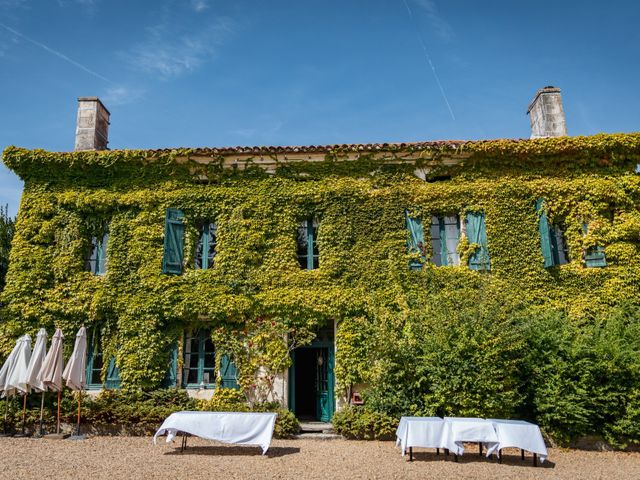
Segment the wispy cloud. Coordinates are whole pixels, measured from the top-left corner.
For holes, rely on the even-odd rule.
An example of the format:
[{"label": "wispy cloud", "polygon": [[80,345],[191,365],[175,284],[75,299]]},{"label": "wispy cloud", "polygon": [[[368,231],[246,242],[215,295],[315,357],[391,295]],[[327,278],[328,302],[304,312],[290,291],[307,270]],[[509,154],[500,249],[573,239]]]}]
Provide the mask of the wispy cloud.
[{"label": "wispy cloud", "polygon": [[113,83],[112,81],[87,67],[62,53],[46,45],[23,34],[14,29],[7,26],[0,22],[0,27],[20,38],[36,46],[82,70],[108,83]]},{"label": "wispy cloud", "polygon": [[141,99],[145,95],[145,90],[141,88],[130,87],[128,86],[120,85],[118,86],[109,87],[101,97],[106,105],[111,106],[119,106],[134,103]]},{"label": "wispy cloud", "polygon": [[201,12],[209,8],[209,4],[207,0],[190,0],[190,4],[191,8],[197,12]]},{"label": "wispy cloud", "polygon": [[450,24],[440,15],[436,2],[433,0],[410,0],[416,5],[425,13],[434,32],[442,41],[448,42],[454,39],[455,33]]},{"label": "wispy cloud", "polygon": [[193,71],[216,56],[221,46],[234,31],[234,24],[229,18],[219,18],[211,24],[195,33],[177,34],[174,28],[169,28],[164,23],[148,29],[148,37],[145,41],[135,45],[129,51],[120,54],[133,68],[148,73],[157,74],[166,79],[179,76]]}]

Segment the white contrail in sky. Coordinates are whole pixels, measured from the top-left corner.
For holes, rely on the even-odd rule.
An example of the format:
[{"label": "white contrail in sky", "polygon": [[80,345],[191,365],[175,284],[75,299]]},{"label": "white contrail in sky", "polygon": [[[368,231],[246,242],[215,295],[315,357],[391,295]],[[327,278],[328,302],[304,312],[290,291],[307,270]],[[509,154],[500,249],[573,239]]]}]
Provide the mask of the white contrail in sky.
[{"label": "white contrail in sky", "polygon": [[415,29],[427,61],[431,69],[436,82],[439,88],[444,101],[445,102],[451,116],[454,121],[456,120],[455,116],[446,94],[427,49],[426,44],[414,19],[413,14],[407,2],[407,0],[403,0],[405,6],[407,10]]},{"label": "white contrail in sky", "polygon": [[63,54],[15,30],[1,23],[0,22],[0,27],[2,27],[8,31],[21,38],[39,47],[63,60],[92,75],[108,83],[113,84],[113,82],[107,78],[92,70]]}]

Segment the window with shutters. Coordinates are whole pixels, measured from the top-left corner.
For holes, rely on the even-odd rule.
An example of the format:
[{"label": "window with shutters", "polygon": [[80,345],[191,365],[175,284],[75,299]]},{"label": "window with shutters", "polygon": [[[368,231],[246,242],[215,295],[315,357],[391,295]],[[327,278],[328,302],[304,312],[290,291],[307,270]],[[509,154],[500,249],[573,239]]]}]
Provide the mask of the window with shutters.
[{"label": "window with shutters", "polygon": [[109,237],[108,228],[109,227],[105,226],[102,233],[91,237],[89,246],[85,260],[85,270],[97,275],[102,275],[106,273],[107,253],[107,245]]},{"label": "window with shutters", "polygon": [[215,370],[215,351],[211,335],[211,331],[207,329],[198,329],[188,331],[185,336],[184,349],[184,361],[182,385],[187,388],[200,388],[213,387],[216,379]]},{"label": "window with shutters", "polygon": [[317,240],[319,223],[315,218],[308,218],[299,223],[297,231],[297,256],[299,264],[302,269],[310,270],[319,268],[319,252]]},{"label": "window with shutters", "polygon": [[483,212],[467,212],[465,220],[466,231],[466,235],[469,243],[476,246],[475,250],[469,257],[469,268],[473,270],[486,271],[490,271],[490,257],[489,253],[486,229],[485,216]]},{"label": "window with shutters", "polygon": [[432,216],[430,228],[432,253],[431,262],[437,266],[446,266],[459,265],[460,259],[457,250],[460,238],[460,221],[458,215],[450,215],[448,216]]},{"label": "window with shutters", "polygon": [[102,371],[104,367],[104,357],[101,346],[101,338],[98,327],[92,330],[89,337],[87,354],[86,375],[86,379],[87,389],[92,390],[105,388],[112,389],[116,389],[120,388],[120,377],[119,370],[116,364],[114,357],[110,357],[107,366],[105,382],[102,382]]},{"label": "window with shutters", "polygon": [[170,208],[166,210],[165,222],[164,251],[162,267],[163,273],[174,274],[181,274],[183,270],[184,256],[184,233],[185,229],[183,212],[178,209]]},{"label": "window with shutters", "polygon": [[539,218],[539,231],[541,244],[541,248],[544,261],[544,267],[547,268],[565,264],[569,262],[568,250],[564,236],[564,230],[561,224],[555,223],[551,223],[548,218],[545,210],[544,199],[539,199],[536,203],[536,208]]},{"label": "window with shutters", "polygon": [[199,227],[199,230],[198,242],[196,246],[195,261],[195,269],[208,269],[214,267],[214,259],[216,255],[217,243],[217,227],[215,223],[211,222],[206,222]]},{"label": "window with shutters", "polygon": [[426,259],[426,250],[424,242],[424,233],[421,218],[410,216],[408,210],[405,210],[405,218],[407,233],[407,253],[419,256],[419,258],[412,258],[409,263],[410,270],[420,270],[423,266],[423,264]]}]

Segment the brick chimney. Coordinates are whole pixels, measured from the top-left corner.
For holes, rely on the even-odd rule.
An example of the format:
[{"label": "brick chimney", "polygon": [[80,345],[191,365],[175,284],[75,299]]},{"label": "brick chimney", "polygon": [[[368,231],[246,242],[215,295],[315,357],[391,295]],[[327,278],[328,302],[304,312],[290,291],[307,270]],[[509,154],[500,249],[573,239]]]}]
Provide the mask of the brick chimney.
[{"label": "brick chimney", "polygon": [[74,151],[99,150],[106,150],[108,142],[108,133],[110,114],[98,97],[80,97],[78,100],[78,107],[77,122]]},{"label": "brick chimney", "polygon": [[547,86],[537,91],[536,95],[530,104],[527,113],[530,117],[531,129],[531,138],[537,138],[558,137],[567,135],[566,125],[560,89],[552,86]]}]

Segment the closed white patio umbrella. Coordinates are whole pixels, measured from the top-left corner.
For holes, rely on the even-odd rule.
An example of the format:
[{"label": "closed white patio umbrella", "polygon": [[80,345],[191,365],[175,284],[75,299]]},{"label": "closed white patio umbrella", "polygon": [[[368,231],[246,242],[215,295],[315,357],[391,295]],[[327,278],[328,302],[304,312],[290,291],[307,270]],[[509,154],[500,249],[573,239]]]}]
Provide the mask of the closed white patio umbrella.
[{"label": "closed white patio umbrella", "polygon": [[[41,402],[40,419],[39,432],[41,436],[43,433],[43,423],[44,393],[46,388],[42,381],[38,379],[46,354],[47,333],[45,329],[41,328],[38,333],[36,338],[36,342],[32,352],[31,357],[27,371],[27,383],[30,388],[38,392],[41,392]],[[23,415],[23,432],[24,430],[24,413]]]},{"label": "closed white patio umbrella", "polygon": [[7,396],[11,394],[24,394],[23,405],[23,430],[22,434],[24,435],[26,408],[26,400],[29,389],[28,382],[28,368],[31,355],[31,338],[27,333],[18,340],[18,349],[13,363],[8,373],[3,393]]},{"label": "closed white patio umbrella", "polygon": [[71,390],[78,391],[78,405],[77,428],[76,438],[80,438],[80,424],[81,402],[82,392],[86,385],[86,362],[87,344],[86,331],[85,327],[81,327],[77,334],[74,349],[63,372],[62,377],[66,382],[66,384]]},{"label": "closed white patio umbrella", "polygon": [[64,369],[63,362],[63,335],[61,329],[56,329],[52,339],[50,347],[45,357],[40,370],[35,381],[42,384],[45,390],[55,391],[58,393],[57,414],[57,421],[56,434],[60,435],[60,413],[61,393],[63,386],[62,374]]},{"label": "closed white patio umbrella", "polygon": [[5,407],[4,422],[3,431],[6,436],[6,426],[8,411],[8,403],[9,401],[8,396],[6,396],[4,388],[7,380],[8,374],[12,368],[14,362],[20,345],[20,339],[19,339],[8,357],[0,370],[0,392],[2,397],[6,397],[5,403]]}]

